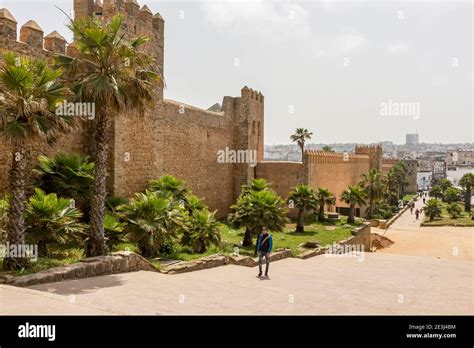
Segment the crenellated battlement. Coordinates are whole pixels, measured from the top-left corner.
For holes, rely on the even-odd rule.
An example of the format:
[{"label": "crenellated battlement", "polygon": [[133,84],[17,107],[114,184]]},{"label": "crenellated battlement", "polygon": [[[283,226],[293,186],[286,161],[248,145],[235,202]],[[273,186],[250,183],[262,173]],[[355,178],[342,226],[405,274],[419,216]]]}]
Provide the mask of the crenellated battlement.
[{"label": "crenellated battlement", "polygon": [[386,164],[388,165],[392,164],[392,165],[398,162],[400,160],[396,158],[390,158],[384,157],[386,158],[382,158],[382,164]]},{"label": "crenellated battlement", "polygon": [[355,149],[355,153],[358,154],[381,154],[382,152],[382,146],[380,145],[356,145]]},{"label": "crenellated battlement", "polygon": [[265,102],[264,101],[264,97],[263,94],[259,91],[257,91],[247,87],[248,86],[244,86],[241,91],[241,97],[246,98],[252,99],[261,103]]},{"label": "crenellated battlement", "polygon": [[307,158],[308,163],[315,164],[341,163],[352,163],[356,162],[365,163],[369,163],[369,157],[366,155],[338,153],[315,150],[307,149],[309,150],[305,150],[305,158]]},{"label": "crenellated battlement", "polygon": [[67,43],[64,37],[59,32],[54,31],[45,36],[42,28],[35,20],[29,20],[21,26],[18,38],[17,24],[18,24],[15,18],[8,9],[2,8],[0,11],[0,39],[8,40],[10,44],[5,44],[4,47],[13,51],[19,51],[19,53],[23,53],[25,51],[32,51],[35,49],[48,51],[54,53],[65,54],[67,50]]}]

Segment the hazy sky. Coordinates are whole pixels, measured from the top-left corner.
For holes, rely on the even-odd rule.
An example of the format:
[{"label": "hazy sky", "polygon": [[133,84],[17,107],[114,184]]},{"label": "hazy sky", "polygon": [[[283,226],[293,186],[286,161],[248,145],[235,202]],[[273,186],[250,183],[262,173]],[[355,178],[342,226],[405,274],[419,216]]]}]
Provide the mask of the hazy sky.
[{"label": "hazy sky", "polygon": [[[472,142],[474,131],[472,103],[473,96],[472,23],[473,11],[471,2],[438,1],[434,2],[385,1],[188,1],[148,0],[147,4],[153,12],[159,11],[165,19],[165,75],[167,86],[165,97],[205,108],[222,101],[224,95],[238,96],[243,85],[262,91],[265,96],[265,144],[290,143],[289,136],[296,127],[304,127],[314,132],[313,141],[317,143],[348,142],[368,143],[385,140],[404,143],[406,133],[418,131],[421,142]],[[0,7],[8,7],[20,25],[34,18],[47,34],[56,29],[70,41],[70,36],[64,26],[65,17],[54,5],[69,11],[73,1],[42,1],[0,0]],[[412,106],[397,113],[396,107]],[[388,109],[392,114],[383,113]]]}]

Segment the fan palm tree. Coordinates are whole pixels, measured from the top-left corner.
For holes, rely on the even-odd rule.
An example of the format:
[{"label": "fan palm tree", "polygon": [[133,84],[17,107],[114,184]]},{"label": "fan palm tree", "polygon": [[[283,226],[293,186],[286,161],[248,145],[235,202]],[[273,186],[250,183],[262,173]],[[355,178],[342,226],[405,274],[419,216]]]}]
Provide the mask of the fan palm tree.
[{"label": "fan palm tree", "polygon": [[356,185],[354,186],[350,186],[342,193],[340,199],[349,205],[349,212],[348,223],[355,223],[355,209],[356,205],[362,206],[366,204],[366,200],[367,194],[360,186]]},{"label": "fan palm tree", "polygon": [[250,184],[242,186],[242,195],[246,195],[254,191],[270,190],[270,185],[265,179],[261,178],[255,178],[257,179],[252,179]]},{"label": "fan palm tree", "polygon": [[472,189],[474,186],[474,173],[465,173],[459,182],[460,186],[464,188],[465,188],[464,203],[464,208],[465,212],[470,212],[471,210],[471,203]]},{"label": "fan palm tree", "polygon": [[294,187],[290,192],[288,198],[288,202],[292,202],[298,210],[297,224],[295,232],[304,232],[304,213],[308,210],[312,209],[313,210],[317,209],[318,201],[316,197],[316,193],[309,186],[304,184],[301,184]]},{"label": "fan palm tree", "polygon": [[76,154],[57,153],[51,158],[43,156],[38,157],[39,164],[32,170],[36,175],[35,186],[41,189],[47,193],[55,193],[60,196],[75,199],[75,205],[80,208],[85,215],[88,215],[88,203],[90,199],[90,188],[94,178],[94,163],[89,161],[89,157]]},{"label": "fan palm tree", "polygon": [[433,186],[429,194],[433,197],[436,198],[440,199],[443,198],[443,193],[441,187],[437,185]]},{"label": "fan palm tree", "polygon": [[462,210],[458,203],[454,202],[447,206],[447,210],[450,215],[453,219],[455,219],[461,214]]},{"label": "fan palm tree", "polygon": [[330,206],[335,204],[336,199],[332,192],[325,188],[319,187],[316,192],[316,198],[318,202],[319,208],[318,217],[318,221],[322,222],[325,220],[324,211],[325,205]]},{"label": "fan palm tree", "polygon": [[220,235],[217,222],[215,218],[215,212],[210,212],[206,209],[201,209],[203,210],[196,211],[189,217],[181,240],[181,244],[184,245],[190,246],[195,253],[204,253],[211,244],[220,245],[221,243]]},{"label": "fan palm tree", "polygon": [[270,230],[275,231],[281,231],[287,221],[286,214],[287,211],[283,200],[274,192],[270,190],[264,190],[260,191],[253,191],[249,194],[240,196],[236,204],[230,207],[234,212],[229,215],[229,221],[235,228],[245,227],[245,232],[242,246],[252,246],[252,233],[261,233],[262,227],[266,227]]},{"label": "fan palm tree", "polygon": [[447,189],[450,189],[448,188],[452,187],[452,182],[449,180],[445,178],[441,178],[438,182],[438,186],[441,188],[442,194],[442,200],[445,201],[444,197]]},{"label": "fan palm tree", "polygon": [[453,187],[450,187],[446,189],[446,190],[443,197],[445,202],[450,203],[456,202],[459,201],[461,193],[461,190],[457,188]]},{"label": "fan palm tree", "polygon": [[313,133],[304,128],[297,128],[294,134],[290,136],[290,139],[294,142],[300,147],[302,155],[302,162],[304,159],[304,147],[306,140],[310,140],[313,134]]},{"label": "fan palm tree", "polygon": [[426,204],[424,208],[425,214],[429,217],[429,221],[433,221],[435,217],[437,217],[441,216],[441,210],[440,203],[438,199],[429,199]]},{"label": "fan palm tree", "polygon": [[[49,144],[54,144],[61,132],[69,130],[73,124],[73,119],[68,116],[55,115],[56,104],[62,102],[67,94],[67,90],[58,80],[61,74],[59,69],[54,70],[49,68],[44,60],[32,59],[24,57],[20,58],[14,53],[6,52],[0,68],[0,135],[3,135],[12,146],[11,167],[9,173],[9,188],[10,204],[8,212],[7,241],[13,245],[21,245],[25,243],[25,225],[24,218],[26,195],[26,182],[29,164],[32,159],[29,142],[36,138],[44,140]],[[20,257],[10,258],[4,258],[3,267],[6,270],[26,268],[29,259]]]},{"label": "fan palm tree", "polygon": [[85,252],[89,256],[105,255],[106,251],[103,222],[105,211],[105,202],[107,194],[106,183],[108,159],[108,152],[112,120],[116,115],[126,111],[131,115],[135,111],[143,112],[146,104],[152,102],[156,91],[156,82],[159,78],[152,57],[139,48],[147,42],[148,38],[142,37],[128,39],[122,32],[122,15],[118,14],[106,22],[92,17],[70,20],[68,27],[71,31],[75,39],[75,44],[79,53],[77,57],[57,56],[57,66],[65,69],[65,78],[71,85],[77,100],[81,102],[95,103],[95,116],[93,122],[95,146],[94,160],[96,165],[95,176],[91,193],[91,202],[89,241]]},{"label": "fan palm tree", "polygon": [[381,171],[375,168],[371,168],[367,173],[362,174],[362,179],[359,185],[363,187],[367,194],[368,200],[368,205],[367,216],[370,220],[376,208],[375,203],[382,195],[383,191],[382,175]]},{"label": "fan palm tree", "polygon": [[138,249],[143,256],[149,257],[158,255],[163,247],[172,243],[177,237],[177,230],[184,227],[184,220],[183,209],[171,199],[160,197],[158,193],[146,190],[144,193],[137,193],[135,198],[120,209],[123,214],[127,223],[126,230],[128,234],[130,241],[137,243]]},{"label": "fan palm tree", "polygon": [[171,175],[162,175],[159,179],[150,181],[149,190],[158,192],[160,196],[167,198],[171,198],[184,205],[186,201],[186,197],[189,191],[184,187],[185,182]]},{"label": "fan palm tree", "polygon": [[35,193],[29,200],[26,211],[27,237],[34,243],[38,245],[38,253],[40,257],[48,257],[48,244],[54,242],[54,243],[63,244],[68,240],[75,239],[75,235],[82,233],[85,226],[77,221],[83,215],[79,210],[71,206],[71,199],[63,198],[58,197],[55,193],[46,194],[43,190],[36,188]]}]

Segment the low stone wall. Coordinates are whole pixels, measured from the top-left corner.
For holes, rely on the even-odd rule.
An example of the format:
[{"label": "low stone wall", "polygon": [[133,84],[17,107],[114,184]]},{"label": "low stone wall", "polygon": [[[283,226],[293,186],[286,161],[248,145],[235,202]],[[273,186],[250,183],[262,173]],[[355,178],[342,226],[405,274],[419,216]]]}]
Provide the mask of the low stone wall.
[{"label": "low stone wall", "polygon": [[78,279],[103,275],[129,272],[142,270],[151,271],[157,271],[155,267],[144,258],[136,253],[124,251],[120,251],[107,256],[103,256],[86,258],[77,263],[73,264],[49,269],[37,273],[20,276],[3,276],[3,283],[15,286],[24,287],[47,283],[58,282],[64,280]]},{"label": "low stone wall", "polygon": [[[190,261],[186,262],[180,262],[166,267],[159,271],[162,273],[169,274],[175,274],[189,272],[222,266],[229,264],[231,264],[248,267],[254,267],[258,265],[258,258],[253,258],[249,256],[238,256],[230,255],[230,256],[219,254],[213,255]],[[278,250],[271,254],[270,259],[271,262],[287,258],[293,256],[290,249],[286,249],[282,250]]]},{"label": "low stone wall", "polygon": [[338,244],[345,245],[353,245],[357,244],[359,245],[363,245],[365,251],[370,251],[371,249],[372,238],[371,231],[370,223],[366,223],[359,227],[353,229],[351,232],[353,236],[345,240],[339,242]]}]

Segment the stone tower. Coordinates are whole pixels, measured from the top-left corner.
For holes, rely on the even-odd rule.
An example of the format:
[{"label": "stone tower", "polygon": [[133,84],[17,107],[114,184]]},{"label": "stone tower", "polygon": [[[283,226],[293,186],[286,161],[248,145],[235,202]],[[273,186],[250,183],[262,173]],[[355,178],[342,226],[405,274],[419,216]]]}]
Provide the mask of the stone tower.
[{"label": "stone tower", "polygon": [[374,168],[380,170],[382,169],[382,146],[380,145],[373,145],[369,146],[365,145],[357,145],[355,148],[355,154],[358,155],[365,155],[369,156],[370,164],[370,168],[372,169]]}]

